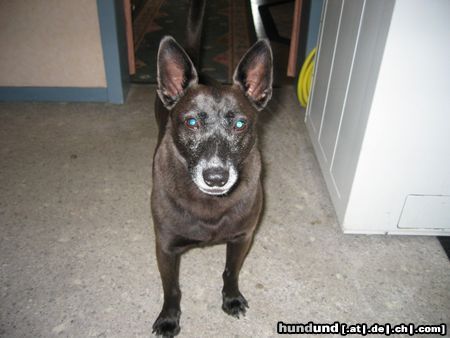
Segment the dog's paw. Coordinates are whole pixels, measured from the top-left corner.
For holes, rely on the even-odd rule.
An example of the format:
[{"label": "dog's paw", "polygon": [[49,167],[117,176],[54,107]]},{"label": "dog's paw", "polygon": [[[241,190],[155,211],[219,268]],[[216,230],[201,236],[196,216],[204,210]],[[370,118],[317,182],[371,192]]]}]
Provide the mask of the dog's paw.
[{"label": "dog's paw", "polygon": [[159,336],[161,336],[164,338],[170,338],[176,336],[180,331],[179,321],[181,312],[179,311],[162,311],[156,320],[152,327],[153,331],[152,332]]},{"label": "dog's paw", "polygon": [[223,301],[222,308],[224,312],[232,316],[237,318],[241,315],[245,316],[246,310],[249,307],[247,302],[245,298],[243,297],[241,293],[239,293],[238,296],[233,296],[233,297],[225,295],[224,293],[223,297]]}]

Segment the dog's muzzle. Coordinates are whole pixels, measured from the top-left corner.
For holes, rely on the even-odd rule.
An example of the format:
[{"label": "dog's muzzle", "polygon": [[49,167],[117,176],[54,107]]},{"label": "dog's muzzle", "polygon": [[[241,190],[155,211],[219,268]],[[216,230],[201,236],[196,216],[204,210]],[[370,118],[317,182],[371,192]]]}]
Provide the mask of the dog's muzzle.
[{"label": "dog's muzzle", "polygon": [[211,195],[224,195],[233,187],[236,182],[238,177],[236,169],[229,163],[224,164],[216,159],[210,160],[201,160],[195,167],[193,171],[193,181],[202,192]]}]

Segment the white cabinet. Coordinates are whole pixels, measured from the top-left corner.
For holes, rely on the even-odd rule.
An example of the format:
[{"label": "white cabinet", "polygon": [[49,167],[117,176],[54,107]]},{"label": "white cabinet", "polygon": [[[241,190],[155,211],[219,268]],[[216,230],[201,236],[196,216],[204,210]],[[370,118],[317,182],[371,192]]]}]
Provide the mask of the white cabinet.
[{"label": "white cabinet", "polygon": [[324,3],[319,40],[319,46],[312,92],[306,115],[306,124],[340,223],[345,233],[369,233],[450,235],[450,0],[423,1],[419,0],[329,0]]}]

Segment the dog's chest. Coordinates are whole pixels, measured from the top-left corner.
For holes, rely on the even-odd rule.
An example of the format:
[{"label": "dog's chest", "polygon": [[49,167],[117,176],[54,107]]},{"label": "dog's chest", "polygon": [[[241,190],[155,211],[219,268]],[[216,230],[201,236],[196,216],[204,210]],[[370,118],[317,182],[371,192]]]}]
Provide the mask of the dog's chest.
[{"label": "dog's chest", "polygon": [[226,241],[231,239],[237,236],[240,232],[240,228],[238,224],[229,219],[229,217],[222,217],[219,221],[215,222],[195,221],[184,225],[182,233],[182,236],[191,240],[198,241],[200,245],[200,243],[212,243]]}]

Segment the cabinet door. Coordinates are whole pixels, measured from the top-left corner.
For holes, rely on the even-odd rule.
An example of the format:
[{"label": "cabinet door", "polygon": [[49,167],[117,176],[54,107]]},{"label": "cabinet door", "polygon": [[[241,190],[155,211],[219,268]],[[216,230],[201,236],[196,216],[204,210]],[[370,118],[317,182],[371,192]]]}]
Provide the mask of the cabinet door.
[{"label": "cabinet door", "polygon": [[333,159],[339,131],[340,125],[344,110],[344,106],[347,98],[347,91],[352,69],[354,58],[354,53],[357,44],[359,31],[360,23],[362,17],[364,1],[358,0],[346,0],[343,4],[340,17],[333,58],[328,89],[322,116],[322,127],[318,136],[320,145],[327,163],[332,166]]},{"label": "cabinet door", "polygon": [[308,118],[313,129],[315,136],[318,137],[320,131],[326,98],[334,53],[336,45],[336,41],[343,2],[343,0],[334,0],[325,2],[321,25],[320,42],[316,64],[314,87],[311,94],[311,99],[308,106]]},{"label": "cabinet door", "polygon": [[366,1],[362,0],[328,0],[324,7],[315,76],[311,97],[307,110],[306,123],[323,173],[339,218],[342,219],[353,182],[371,103],[394,4],[393,0]]},{"label": "cabinet door", "polygon": [[317,139],[323,157],[329,169],[331,167],[346,95],[353,62],[353,56],[357,40],[364,2],[360,0],[353,0],[339,1],[331,0],[326,2],[317,68],[317,73],[314,85],[314,93],[310,100],[309,117],[315,133],[314,137]]}]

